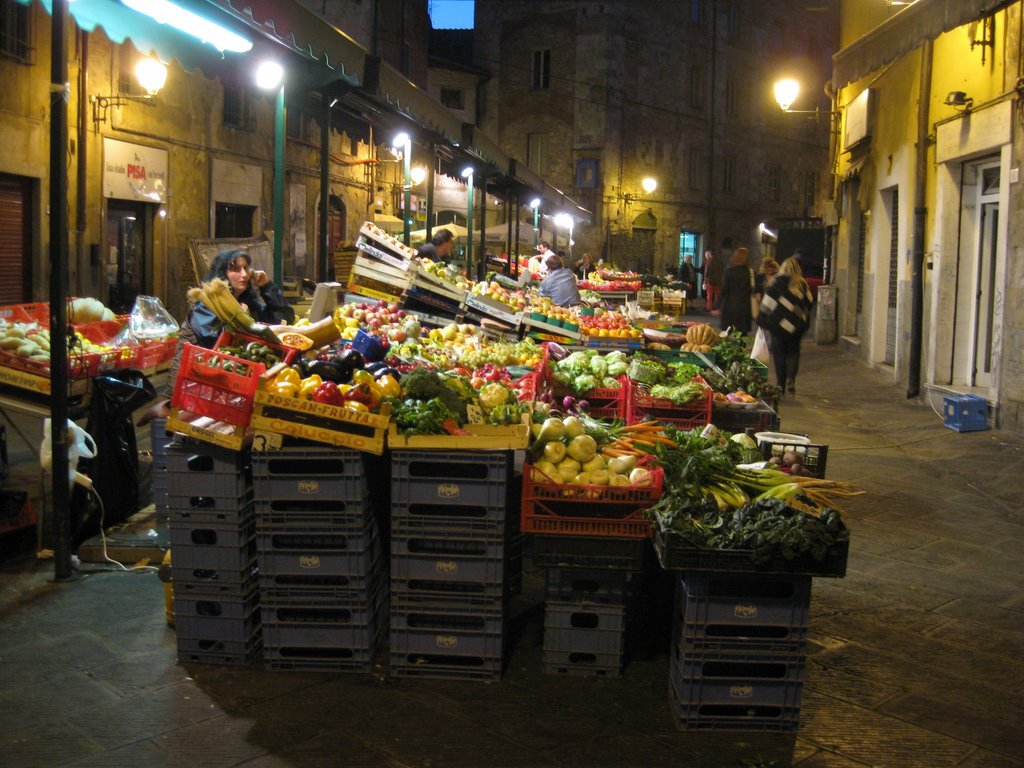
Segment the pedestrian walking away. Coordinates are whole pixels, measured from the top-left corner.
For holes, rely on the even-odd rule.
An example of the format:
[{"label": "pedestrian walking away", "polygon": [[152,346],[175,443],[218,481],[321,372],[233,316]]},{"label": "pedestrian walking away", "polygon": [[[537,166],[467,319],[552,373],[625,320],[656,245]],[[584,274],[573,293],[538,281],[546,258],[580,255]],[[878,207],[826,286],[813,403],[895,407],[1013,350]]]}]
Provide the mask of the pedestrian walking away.
[{"label": "pedestrian walking away", "polygon": [[740,246],[733,251],[729,267],[723,276],[721,293],[713,310],[713,314],[720,314],[721,318],[720,326],[723,331],[731,328],[746,334],[750,331],[752,316],[751,300],[753,296],[755,279],[753,270],[749,267],[749,249]]},{"label": "pedestrian walking away", "polygon": [[795,257],[789,257],[780,266],[778,275],[767,284],[756,322],[769,333],[769,347],[778,387],[795,395],[795,383],[799,366],[801,340],[809,325],[812,298],[810,289],[803,277],[799,263]]}]

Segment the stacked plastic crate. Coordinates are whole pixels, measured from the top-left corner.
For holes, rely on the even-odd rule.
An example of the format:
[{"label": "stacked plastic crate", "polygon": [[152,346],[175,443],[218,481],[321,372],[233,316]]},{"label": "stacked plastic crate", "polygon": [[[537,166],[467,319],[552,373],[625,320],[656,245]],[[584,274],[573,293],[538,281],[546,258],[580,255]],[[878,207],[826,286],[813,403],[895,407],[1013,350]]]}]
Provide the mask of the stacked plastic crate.
[{"label": "stacked plastic crate", "polygon": [[166,418],[155,418],[150,421],[151,449],[152,457],[151,478],[152,498],[159,519],[165,519],[167,514],[168,498],[167,445],[170,438],[166,431]]},{"label": "stacked plastic crate", "polygon": [[355,451],[307,444],[253,453],[257,543],[263,623],[264,658],[267,668],[368,672],[373,669],[375,655],[387,625],[386,568],[378,522],[370,504],[361,453]]},{"label": "stacked plastic crate", "polygon": [[256,573],[256,548],[252,485],[248,452],[239,452],[178,436],[167,447],[168,508],[174,593],[174,607],[179,661],[230,665],[248,663],[260,648],[259,594]]},{"label": "stacked plastic crate", "polygon": [[621,672],[625,655],[625,641],[633,572],[628,570],[591,569],[568,567],[548,567],[546,573],[545,616],[543,647],[543,664],[545,673],[590,676],[618,676]]},{"label": "stacked plastic crate", "polygon": [[723,729],[794,732],[798,726],[805,670],[805,649],[811,589],[811,576],[687,573],[680,578],[677,587],[670,671],[670,700],[676,723],[681,730]]},{"label": "stacked plastic crate", "polygon": [[391,676],[499,680],[503,665],[507,601],[510,582],[506,552],[507,539],[517,534],[510,530],[507,512],[512,464],[511,451],[392,451],[390,672]]}]

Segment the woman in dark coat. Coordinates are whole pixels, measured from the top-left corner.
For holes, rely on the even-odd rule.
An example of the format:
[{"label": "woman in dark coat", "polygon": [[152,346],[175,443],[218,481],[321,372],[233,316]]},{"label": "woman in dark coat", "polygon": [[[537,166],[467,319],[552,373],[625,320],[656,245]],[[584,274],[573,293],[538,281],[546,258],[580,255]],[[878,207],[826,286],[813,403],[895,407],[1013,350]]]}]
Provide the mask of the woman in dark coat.
[{"label": "woman in dark coat", "polygon": [[720,328],[724,330],[732,328],[746,334],[750,331],[752,319],[751,299],[753,295],[754,274],[749,265],[749,249],[741,246],[733,251],[730,261],[730,265],[723,274],[721,289],[715,308],[716,312],[721,314]]}]

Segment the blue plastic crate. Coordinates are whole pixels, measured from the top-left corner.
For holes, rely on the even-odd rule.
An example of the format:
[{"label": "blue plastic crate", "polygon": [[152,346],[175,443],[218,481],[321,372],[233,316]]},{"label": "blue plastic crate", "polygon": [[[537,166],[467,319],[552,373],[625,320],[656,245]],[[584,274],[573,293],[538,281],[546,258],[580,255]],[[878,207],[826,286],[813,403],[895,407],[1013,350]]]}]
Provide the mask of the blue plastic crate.
[{"label": "blue plastic crate", "polygon": [[455,518],[464,515],[459,507],[476,507],[504,509],[507,505],[509,480],[511,476],[511,451],[450,452],[432,451],[392,451],[392,503],[402,508],[410,504],[440,505],[451,508],[450,515]]},{"label": "blue plastic crate", "polygon": [[986,399],[977,395],[952,395],[944,397],[944,426],[948,428],[959,432],[985,430],[990,428],[988,417],[988,407]]},{"label": "blue plastic crate", "polygon": [[361,452],[332,448],[316,449],[292,447],[273,451],[257,452],[253,454],[253,484],[258,498],[270,500],[301,500],[315,498],[319,501],[334,499],[347,502],[360,502],[367,497],[368,492]]},{"label": "blue plastic crate", "polygon": [[431,580],[479,582],[501,584],[504,578],[506,560],[503,536],[441,536],[429,535],[393,535],[391,543],[391,574],[393,579],[404,580],[427,579]]},{"label": "blue plastic crate", "polygon": [[549,602],[555,601],[577,605],[599,604],[608,605],[624,605],[630,590],[632,575],[629,571],[604,570],[599,569],[550,567],[546,569],[546,580],[545,599]]}]

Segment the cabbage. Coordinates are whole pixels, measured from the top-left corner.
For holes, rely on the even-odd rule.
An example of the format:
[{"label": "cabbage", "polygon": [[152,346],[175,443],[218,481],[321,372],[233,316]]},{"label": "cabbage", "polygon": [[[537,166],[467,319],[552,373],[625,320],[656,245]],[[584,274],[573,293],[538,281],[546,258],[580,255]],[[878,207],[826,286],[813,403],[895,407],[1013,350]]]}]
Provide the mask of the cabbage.
[{"label": "cabbage", "polygon": [[584,374],[577,375],[573,381],[573,386],[576,391],[580,393],[585,392],[598,387],[599,383],[598,379],[592,374],[584,373]]},{"label": "cabbage", "polygon": [[608,375],[608,365],[603,357],[596,355],[590,360],[590,370],[597,378],[602,379]]},{"label": "cabbage", "polygon": [[625,375],[628,369],[628,364],[625,360],[621,360],[613,362],[609,360],[608,362],[607,375],[613,377]]},{"label": "cabbage", "polygon": [[608,376],[602,380],[601,386],[605,388],[615,389],[619,389],[621,385],[618,379]]}]

